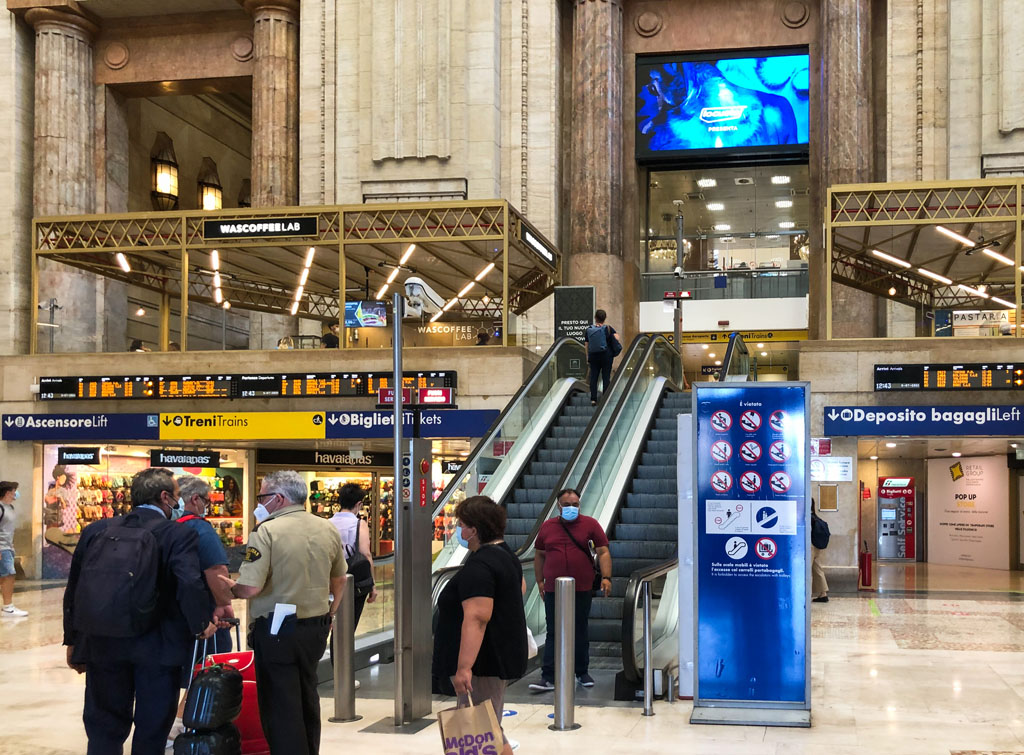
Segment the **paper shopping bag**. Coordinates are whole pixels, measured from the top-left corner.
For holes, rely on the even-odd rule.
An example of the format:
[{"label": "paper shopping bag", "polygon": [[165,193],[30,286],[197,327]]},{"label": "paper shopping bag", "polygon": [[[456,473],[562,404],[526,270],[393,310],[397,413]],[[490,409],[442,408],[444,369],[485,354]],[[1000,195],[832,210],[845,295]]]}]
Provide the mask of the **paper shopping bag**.
[{"label": "paper shopping bag", "polygon": [[499,755],[503,748],[503,735],[490,700],[486,700],[482,704],[456,708],[444,710],[438,713],[438,721],[445,755]]}]

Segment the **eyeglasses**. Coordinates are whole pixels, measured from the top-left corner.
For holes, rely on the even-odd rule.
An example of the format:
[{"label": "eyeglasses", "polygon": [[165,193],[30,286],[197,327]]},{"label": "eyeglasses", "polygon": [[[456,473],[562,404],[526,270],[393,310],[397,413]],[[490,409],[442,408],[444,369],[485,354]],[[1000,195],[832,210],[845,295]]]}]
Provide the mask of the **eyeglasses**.
[{"label": "eyeglasses", "polygon": [[262,503],[264,500],[268,500],[278,495],[277,493],[266,493],[264,494],[257,494],[255,497],[258,503]]}]

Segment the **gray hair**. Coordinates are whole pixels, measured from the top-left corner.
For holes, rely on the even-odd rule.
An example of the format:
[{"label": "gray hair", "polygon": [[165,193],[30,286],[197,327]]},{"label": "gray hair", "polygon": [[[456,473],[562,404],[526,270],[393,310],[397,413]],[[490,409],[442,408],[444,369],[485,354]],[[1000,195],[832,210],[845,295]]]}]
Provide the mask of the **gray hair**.
[{"label": "gray hair", "polygon": [[133,507],[149,504],[159,504],[161,495],[164,491],[173,494],[174,486],[174,479],[173,474],[170,470],[165,468],[154,467],[142,470],[133,477],[131,485],[131,497]]},{"label": "gray hair", "polygon": [[181,498],[187,502],[194,496],[198,496],[202,498],[207,498],[211,490],[211,486],[202,478],[194,475],[186,474],[177,478]]},{"label": "gray hair", "polygon": [[308,488],[306,483],[300,475],[294,470],[280,470],[267,475],[262,482],[266,492],[279,494],[293,505],[305,505],[308,493]]}]

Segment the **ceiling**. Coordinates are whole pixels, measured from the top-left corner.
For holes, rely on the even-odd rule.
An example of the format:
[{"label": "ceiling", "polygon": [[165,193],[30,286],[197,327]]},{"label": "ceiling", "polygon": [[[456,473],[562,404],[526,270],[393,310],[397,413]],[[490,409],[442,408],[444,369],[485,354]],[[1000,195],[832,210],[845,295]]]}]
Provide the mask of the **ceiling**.
[{"label": "ceiling", "polygon": [[[863,460],[870,460],[871,455],[877,456],[881,459],[910,459],[953,458],[951,453],[958,452],[966,456],[1003,455],[1014,452],[1010,444],[1019,440],[1024,444],[1024,439],[1006,438],[963,438],[899,438],[859,439],[858,444],[858,457]],[[887,443],[894,444],[892,448],[887,447]]]},{"label": "ceiling", "polygon": [[[649,211],[648,234],[658,238],[673,238],[676,209],[672,201],[682,198],[685,222],[684,235],[691,239],[705,235],[716,248],[743,249],[789,247],[785,237],[805,233],[810,221],[808,165],[785,165],[785,166],[735,167],[696,170],[652,171],[649,175]],[[791,207],[777,207],[776,202],[792,202]],[[773,178],[788,179],[788,183],[773,183]],[[793,228],[782,228],[780,224],[793,222]],[[729,226],[728,230],[715,230],[715,226]],[[715,186],[706,185],[713,179]]]},{"label": "ceiling", "polygon": [[240,3],[236,0],[161,0],[158,4],[151,0],[79,0],[82,7],[100,18],[127,18],[177,14],[192,14],[223,11],[241,11]]},{"label": "ceiling", "polygon": [[[750,342],[746,344],[751,357],[757,359],[759,373],[783,373],[783,368],[790,379],[797,379],[798,361],[799,351],[796,344],[789,342]],[[728,344],[723,342],[716,344],[684,344],[682,348],[684,369],[689,374],[699,374],[702,366],[716,366],[715,361],[721,361],[724,357]]]}]

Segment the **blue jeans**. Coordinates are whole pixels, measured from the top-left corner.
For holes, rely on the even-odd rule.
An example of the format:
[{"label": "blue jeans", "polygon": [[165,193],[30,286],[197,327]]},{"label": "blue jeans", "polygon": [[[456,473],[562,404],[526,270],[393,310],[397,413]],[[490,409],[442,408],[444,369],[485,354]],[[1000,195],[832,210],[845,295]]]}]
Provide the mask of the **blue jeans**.
[{"label": "blue jeans", "polygon": [[[575,675],[579,677],[589,672],[589,643],[588,622],[594,593],[589,591],[575,592]],[[542,678],[550,681],[554,680],[555,625],[555,592],[544,592],[547,634],[542,669]]]},{"label": "blue jeans", "polygon": [[15,553],[14,550],[9,549],[0,550],[0,578],[10,576],[14,576],[16,573],[14,558]]}]

